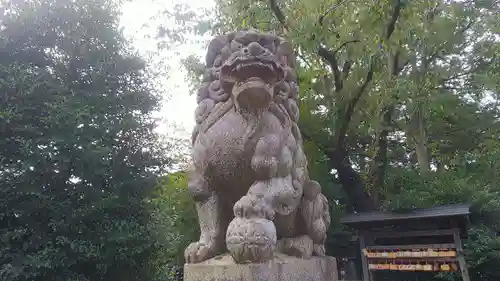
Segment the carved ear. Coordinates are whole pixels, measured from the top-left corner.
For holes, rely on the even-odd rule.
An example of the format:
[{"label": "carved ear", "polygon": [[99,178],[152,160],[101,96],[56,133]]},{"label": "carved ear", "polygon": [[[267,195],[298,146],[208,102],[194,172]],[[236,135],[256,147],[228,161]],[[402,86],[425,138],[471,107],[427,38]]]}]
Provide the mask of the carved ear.
[{"label": "carved ear", "polygon": [[227,44],[228,40],[227,36],[222,35],[218,35],[211,41],[208,47],[208,49],[206,57],[206,67],[212,67],[215,60],[218,55],[220,55],[222,48]]},{"label": "carved ear", "polygon": [[260,40],[260,44],[265,48],[275,55],[276,55],[277,48],[279,41],[275,35],[271,34],[267,33],[269,34],[265,34],[261,35]]},{"label": "carved ear", "polygon": [[279,44],[277,50],[277,56],[280,60],[280,62],[283,58],[284,62],[286,62],[287,66],[293,67],[294,61],[294,52],[292,44],[290,42],[282,40]]}]

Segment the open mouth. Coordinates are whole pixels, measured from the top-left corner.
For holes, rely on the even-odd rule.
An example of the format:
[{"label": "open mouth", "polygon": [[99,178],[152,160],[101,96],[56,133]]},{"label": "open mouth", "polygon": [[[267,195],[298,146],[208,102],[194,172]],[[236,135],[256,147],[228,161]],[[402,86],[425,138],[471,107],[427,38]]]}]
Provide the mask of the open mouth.
[{"label": "open mouth", "polygon": [[237,91],[238,92],[243,90],[247,88],[247,87],[258,86],[269,92],[271,92],[273,88],[271,82],[259,77],[252,76],[243,80],[236,81],[234,86]]},{"label": "open mouth", "polygon": [[278,82],[284,79],[284,71],[282,67],[277,64],[274,60],[263,57],[257,57],[237,56],[229,60],[222,66],[220,73],[222,82],[225,87],[229,87],[239,109],[246,110],[259,110],[268,106],[274,97],[274,88]]},{"label": "open mouth", "polygon": [[239,81],[234,84],[233,90],[233,94],[236,98],[238,104],[242,107],[256,108],[260,108],[270,103],[272,99],[273,95],[273,86],[267,83],[262,79],[258,77],[252,77],[243,81]]},{"label": "open mouth", "polygon": [[223,66],[221,70],[221,74],[223,79],[228,80],[237,84],[241,84],[247,82],[259,80],[267,84],[275,84],[281,77],[280,73],[282,72],[281,68],[277,66],[274,62],[269,62],[256,59],[246,59],[236,58],[230,63]]}]

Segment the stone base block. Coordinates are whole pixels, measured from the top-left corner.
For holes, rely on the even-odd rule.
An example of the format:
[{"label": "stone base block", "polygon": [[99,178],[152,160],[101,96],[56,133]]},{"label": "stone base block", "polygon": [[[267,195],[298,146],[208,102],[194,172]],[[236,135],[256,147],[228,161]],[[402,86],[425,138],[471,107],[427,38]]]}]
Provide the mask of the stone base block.
[{"label": "stone base block", "polygon": [[184,281],[334,281],[338,280],[336,259],[332,257],[314,257],[309,260],[305,260],[281,254],[276,254],[274,260],[265,263],[257,264],[235,264],[231,256],[227,254],[219,256],[198,264],[186,264],[184,267]]}]

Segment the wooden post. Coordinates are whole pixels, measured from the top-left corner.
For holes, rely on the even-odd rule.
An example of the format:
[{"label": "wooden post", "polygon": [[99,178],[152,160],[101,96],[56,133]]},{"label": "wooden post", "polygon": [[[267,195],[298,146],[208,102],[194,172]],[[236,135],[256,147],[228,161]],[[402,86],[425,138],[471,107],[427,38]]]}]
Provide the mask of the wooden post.
[{"label": "wooden post", "polygon": [[345,272],[346,272],[345,276],[345,280],[356,280],[358,279],[358,275],[356,272],[356,265],[352,258],[349,258],[345,266]]},{"label": "wooden post", "polygon": [[461,273],[463,281],[470,281],[470,278],[468,274],[468,270],[467,265],[465,261],[464,253],[461,239],[460,234],[460,229],[454,227],[453,232],[453,236],[456,249],[457,253],[457,256]]},{"label": "wooden post", "polygon": [[371,277],[371,275],[369,271],[368,262],[368,260],[366,256],[363,252],[363,248],[364,250],[366,246],[364,233],[360,233],[359,238],[360,249],[361,253],[361,257],[363,273],[363,281],[372,281],[370,277]]}]

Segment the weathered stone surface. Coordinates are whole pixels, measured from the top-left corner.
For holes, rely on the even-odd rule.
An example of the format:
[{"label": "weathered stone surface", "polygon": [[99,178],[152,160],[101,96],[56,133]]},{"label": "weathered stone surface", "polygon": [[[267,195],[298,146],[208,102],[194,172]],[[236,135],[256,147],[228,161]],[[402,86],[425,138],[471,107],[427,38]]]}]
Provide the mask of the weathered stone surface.
[{"label": "weathered stone surface", "polygon": [[338,280],[336,261],[333,257],[314,257],[307,260],[284,255],[280,254],[276,254],[274,260],[268,261],[264,263],[236,264],[230,255],[219,256],[197,264],[186,264],[184,268],[184,280],[187,281],[333,281]]},{"label": "weathered stone surface", "polygon": [[186,263],[198,263],[228,251],[237,263],[258,263],[272,260],[275,254],[279,252],[307,259],[325,255],[325,240],[330,221],[329,206],[319,184],[309,178],[301,134],[297,124],[299,116],[297,79],[293,66],[293,47],[283,39],[271,34],[262,34],[252,29],[215,37],[210,44],[206,58],[206,71],[197,96],[198,106],[195,113],[196,125],[192,135],[193,165],[189,180],[188,188],[196,203],[201,232],[200,238],[185,250]]}]

